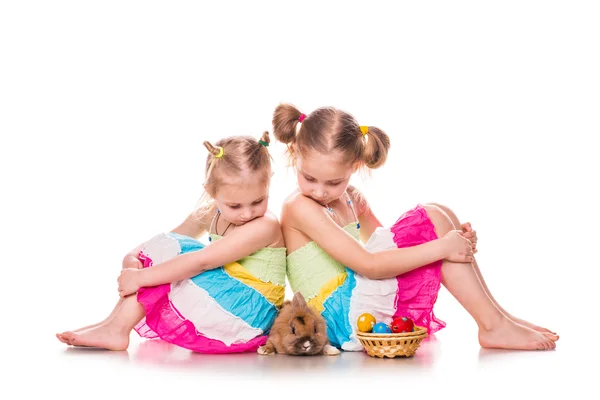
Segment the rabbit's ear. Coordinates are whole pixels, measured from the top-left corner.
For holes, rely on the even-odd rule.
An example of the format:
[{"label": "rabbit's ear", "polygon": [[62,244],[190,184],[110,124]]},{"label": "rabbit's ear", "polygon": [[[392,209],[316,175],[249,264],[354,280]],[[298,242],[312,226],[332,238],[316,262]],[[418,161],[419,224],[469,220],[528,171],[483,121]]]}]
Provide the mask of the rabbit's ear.
[{"label": "rabbit's ear", "polygon": [[300,292],[296,292],[294,295],[292,302],[294,308],[303,308],[307,307],[307,304],[303,296]]}]

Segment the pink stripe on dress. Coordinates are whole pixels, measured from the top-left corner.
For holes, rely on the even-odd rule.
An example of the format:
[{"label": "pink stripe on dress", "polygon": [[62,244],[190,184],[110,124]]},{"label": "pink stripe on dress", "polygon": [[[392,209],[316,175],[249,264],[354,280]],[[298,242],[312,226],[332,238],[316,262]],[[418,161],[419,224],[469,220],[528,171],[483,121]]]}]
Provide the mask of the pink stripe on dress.
[{"label": "pink stripe on dress", "polygon": [[[446,323],[435,316],[433,310],[441,284],[441,273],[442,259],[433,263],[423,266],[396,277],[398,284],[398,293],[396,297],[396,311],[394,317],[401,316],[410,317],[416,324],[427,328],[429,334],[435,333],[445,327]],[[429,218],[423,206],[419,205],[403,214],[391,228],[394,237],[394,241],[398,248],[410,247],[428,242],[438,238],[433,224]]]},{"label": "pink stripe on dress", "polygon": [[[197,331],[193,323],[183,317],[169,299],[171,284],[165,284],[153,287],[140,288],[137,295],[137,301],[145,307],[146,317],[139,322],[134,328],[140,336],[149,339],[159,338],[165,341],[196,352],[209,354],[247,352],[256,351],[258,347],[266,343],[268,336],[264,335],[255,338],[245,343],[227,345],[221,341],[208,338]],[[139,257],[145,267],[152,267],[152,260],[141,252]]]}]

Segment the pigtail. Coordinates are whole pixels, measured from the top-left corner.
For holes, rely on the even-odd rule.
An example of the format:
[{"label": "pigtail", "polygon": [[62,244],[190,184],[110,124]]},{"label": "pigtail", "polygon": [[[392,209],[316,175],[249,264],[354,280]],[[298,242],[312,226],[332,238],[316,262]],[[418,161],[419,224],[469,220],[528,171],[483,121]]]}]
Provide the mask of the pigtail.
[{"label": "pigtail", "polygon": [[270,136],[268,131],[264,131],[260,139],[259,140],[259,144],[260,144],[265,147],[265,148],[269,146],[270,142]]},{"label": "pigtail", "polygon": [[280,104],[275,109],[272,122],[273,126],[273,132],[276,139],[285,144],[289,144],[294,142],[296,137],[296,131],[298,123],[302,121],[306,116],[302,113],[294,106],[290,104]]},{"label": "pigtail", "polygon": [[375,169],[381,166],[385,163],[390,147],[390,140],[388,135],[383,131],[376,127],[370,126],[366,127],[361,125],[361,134],[364,140],[364,150],[362,160],[366,167],[371,169]]},{"label": "pigtail", "polygon": [[207,169],[205,178],[205,182],[208,182],[212,171],[216,163],[218,158],[221,158],[224,154],[223,147],[218,146],[214,146],[207,141],[202,142],[209,152],[212,157],[208,158],[210,163]]}]

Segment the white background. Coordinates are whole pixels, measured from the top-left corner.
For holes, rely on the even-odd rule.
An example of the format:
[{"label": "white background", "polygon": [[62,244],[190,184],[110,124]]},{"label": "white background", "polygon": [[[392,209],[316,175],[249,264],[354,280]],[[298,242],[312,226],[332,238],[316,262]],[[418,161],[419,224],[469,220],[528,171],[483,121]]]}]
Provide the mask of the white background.
[{"label": "white background", "polygon": [[[599,6],[593,1],[413,2],[343,1],[253,2],[58,1],[52,2],[5,2],[0,4],[0,209],[2,264],[2,363],[11,367],[6,391],[14,385],[21,397],[29,392],[99,398],[161,395],[205,396],[225,388],[248,395],[317,397],[310,385],[334,395],[366,391],[364,396],[386,396],[411,388],[416,394],[447,393],[458,388],[461,395],[510,395],[517,384],[532,393],[581,393],[593,373],[581,363],[597,359],[598,310],[598,148],[600,97]],[[115,302],[121,258],[128,250],[157,233],[174,228],[190,211],[200,194],[206,152],[201,142],[235,134],[259,135],[270,128],[273,108],[280,102],[293,102],[307,114],[318,106],[332,105],[353,113],[361,124],[380,127],[391,136],[392,146],[386,166],[364,179],[356,175],[352,182],[362,188],[379,218],[387,225],[416,203],[433,201],[446,204],[479,232],[478,260],[493,294],[508,311],[557,331],[561,336],[556,352],[500,352],[489,357],[478,347],[476,324],[443,288],[435,311],[449,326],[420,352],[431,360],[423,365],[417,356],[411,367],[352,354],[341,357],[340,367],[320,369],[320,378],[311,382],[303,374],[330,361],[295,359],[284,363],[253,358],[197,357],[171,349],[168,358],[157,349],[142,353],[144,343],[132,334],[132,348],[124,354],[66,351],[53,334],[102,319]],[[278,214],[283,198],[295,187],[294,174],[285,169],[284,145],[274,143],[270,148],[275,159],[270,208]],[[152,359],[151,367],[133,360]]]}]

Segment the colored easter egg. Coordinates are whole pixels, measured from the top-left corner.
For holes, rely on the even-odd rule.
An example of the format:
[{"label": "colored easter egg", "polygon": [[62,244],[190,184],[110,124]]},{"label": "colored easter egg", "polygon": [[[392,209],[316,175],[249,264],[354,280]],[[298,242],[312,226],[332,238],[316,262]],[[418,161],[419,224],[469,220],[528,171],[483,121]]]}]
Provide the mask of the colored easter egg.
[{"label": "colored easter egg", "polygon": [[357,321],[357,326],[359,331],[364,332],[371,332],[373,328],[373,327],[376,323],[376,320],[374,316],[368,313],[364,313],[359,316],[359,317]]},{"label": "colored easter egg", "polygon": [[413,332],[414,330],[414,323],[410,318],[404,317],[396,317],[398,318],[394,319],[390,327],[393,333],[398,333]]},{"label": "colored easter egg", "polygon": [[390,327],[386,324],[382,322],[378,322],[380,323],[377,323],[373,326],[372,333],[391,333],[391,331]]}]

